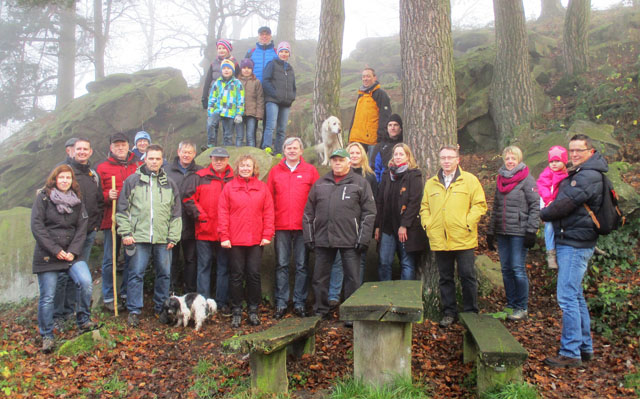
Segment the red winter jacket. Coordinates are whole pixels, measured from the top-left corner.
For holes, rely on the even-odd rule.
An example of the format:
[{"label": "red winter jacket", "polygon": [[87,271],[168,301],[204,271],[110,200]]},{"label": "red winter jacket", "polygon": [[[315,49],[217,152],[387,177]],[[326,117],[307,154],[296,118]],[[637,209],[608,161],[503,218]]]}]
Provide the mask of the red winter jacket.
[{"label": "red winter jacket", "polygon": [[218,211],[219,199],[225,185],[233,179],[233,170],[228,164],[223,173],[222,176],[215,173],[210,164],[208,167],[202,169],[187,177],[184,183],[184,195],[183,204],[186,213],[195,220],[195,235],[197,240],[216,241],[220,241],[218,233]]},{"label": "red winter jacket", "polygon": [[102,230],[111,229],[112,221],[112,201],[109,197],[109,191],[112,189],[111,180],[112,175],[116,177],[116,189],[119,197],[124,182],[130,175],[134,173],[142,162],[137,159],[133,152],[129,152],[126,160],[122,161],[116,159],[111,152],[108,158],[96,167],[96,171],[100,177],[102,185],[102,191],[105,203],[103,216],[100,228]]},{"label": "red winter jacket", "polygon": [[305,206],[310,189],[319,177],[319,173],[314,166],[306,162],[301,158],[299,163],[294,172],[291,171],[286,164],[284,159],[270,170],[267,181],[267,185],[274,201],[275,215],[275,230],[302,230],[302,220]]},{"label": "red winter jacket", "polygon": [[274,233],[274,211],[272,197],[265,183],[254,177],[246,179],[237,176],[223,188],[219,203],[219,212],[218,229],[220,241],[230,240],[232,246],[250,246],[259,245],[262,239],[272,240]]}]

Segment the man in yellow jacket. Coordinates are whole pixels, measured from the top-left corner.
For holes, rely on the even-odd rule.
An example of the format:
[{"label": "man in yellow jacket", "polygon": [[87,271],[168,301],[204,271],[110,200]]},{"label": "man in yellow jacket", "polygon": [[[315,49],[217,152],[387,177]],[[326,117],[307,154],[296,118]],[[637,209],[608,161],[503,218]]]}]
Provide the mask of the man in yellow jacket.
[{"label": "man in yellow jacket", "polygon": [[420,212],[421,223],[428,236],[431,250],[435,252],[439,273],[439,284],[443,317],[439,324],[444,328],[448,327],[456,320],[457,316],[454,275],[456,260],[458,265],[458,274],[462,288],[464,312],[478,312],[477,299],[477,281],[474,263],[474,249],[477,245],[477,227],[481,217],[488,210],[483,189],[477,178],[459,167],[459,153],[456,146],[443,146],[439,153],[441,169],[426,182]]},{"label": "man in yellow jacket", "polygon": [[349,143],[354,142],[361,143],[367,152],[371,155],[369,148],[373,148],[382,138],[387,136],[387,124],[392,113],[389,95],[382,89],[381,89],[374,70],[368,67],[362,71],[362,85],[358,91],[358,95],[351,125],[349,129]]}]

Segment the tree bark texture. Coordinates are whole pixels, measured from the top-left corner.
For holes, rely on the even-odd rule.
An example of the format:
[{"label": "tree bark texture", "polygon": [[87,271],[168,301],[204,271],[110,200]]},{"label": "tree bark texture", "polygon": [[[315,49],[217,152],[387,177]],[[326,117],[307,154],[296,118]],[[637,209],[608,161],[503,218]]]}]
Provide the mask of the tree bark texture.
[{"label": "tree bark texture", "polygon": [[332,115],[340,117],[339,99],[340,95],[341,61],[345,15],[344,6],[344,0],[322,0],[321,7],[319,37],[316,52],[316,58],[317,62],[313,98],[314,110],[313,114],[314,130],[314,136],[316,143],[321,142],[320,129],[323,121]]},{"label": "tree bark texture", "polygon": [[563,56],[566,75],[573,75],[582,73],[588,71],[588,29],[590,17],[591,0],[570,0],[568,4],[567,11],[565,18],[563,40]]},{"label": "tree bark texture", "polygon": [[400,0],[400,34],[402,69],[402,83],[404,108],[403,131],[404,139],[415,152],[416,159],[428,176],[434,175],[439,166],[438,150],[444,145],[451,145],[457,143],[456,117],[456,100],[450,14],[450,2],[446,0]]},{"label": "tree bark texture", "polygon": [[58,42],[58,77],[56,93],[56,104],[55,109],[60,109],[74,99],[75,69],[76,40],[75,36],[76,22],[76,6],[75,1],[69,4],[69,7],[60,6],[59,10],[60,26],[60,32]]},{"label": "tree bark texture", "polygon": [[[404,109],[403,130],[404,140],[414,152],[417,161],[423,171],[425,180],[435,174],[439,168],[439,149],[444,145],[453,145],[457,143],[455,82],[451,28],[451,12],[449,0],[400,0],[400,34],[402,69],[402,84]],[[437,264],[431,252],[427,252],[420,263],[419,272],[423,282],[423,298],[425,305],[425,316],[434,317],[438,312],[439,296]]]},{"label": "tree bark texture", "polygon": [[556,18],[563,17],[565,14],[565,10],[562,5],[560,0],[541,0],[541,12],[538,21],[545,21]]},{"label": "tree bark texture", "polygon": [[496,45],[496,55],[489,99],[489,111],[497,129],[498,141],[501,146],[506,146],[513,136],[513,131],[515,127],[529,122],[536,113],[534,83],[530,71],[527,38],[523,5],[521,0],[493,0],[495,19]]},{"label": "tree bark texture", "polygon": [[277,41],[288,41],[292,46],[295,41],[295,34],[297,10],[297,0],[279,0],[279,9],[277,31]]},{"label": "tree bark texture", "polygon": [[93,3],[94,29],[94,65],[95,71],[94,78],[97,80],[105,77],[105,38],[103,34],[103,11],[102,9],[103,5],[102,0],[94,0]]}]

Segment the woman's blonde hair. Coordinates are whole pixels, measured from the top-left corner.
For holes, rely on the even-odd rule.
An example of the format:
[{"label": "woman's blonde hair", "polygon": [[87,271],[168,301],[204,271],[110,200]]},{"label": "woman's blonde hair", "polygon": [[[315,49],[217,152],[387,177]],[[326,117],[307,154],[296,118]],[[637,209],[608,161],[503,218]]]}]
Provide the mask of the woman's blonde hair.
[{"label": "woman's blonde hair", "polygon": [[516,146],[512,145],[513,146],[508,146],[503,150],[502,155],[503,159],[508,153],[515,155],[516,158],[519,164],[523,159],[523,154],[520,148]]},{"label": "woman's blonde hair", "polygon": [[396,149],[398,148],[402,148],[407,156],[408,159],[407,164],[409,169],[414,169],[418,167],[417,161],[416,160],[413,154],[408,145],[407,145],[403,143],[398,143],[393,147],[392,152],[392,156],[390,160],[389,159],[388,167],[395,166],[393,159],[393,153],[394,155]]},{"label": "woman's blonde hair", "polygon": [[256,160],[252,155],[247,154],[243,155],[242,155],[236,160],[235,165],[235,170],[236,176],[239,176],[239,167],[241,163],[247,160],[248,160],[252,161],[253,165],[253,169],[252,176],[258,178],[259,178],[259,168],[258,164]]},{"label": "woman's blonde hair", "polygon": [[356,142],[351,142],[346,148],[348,153],[351,147],[358,147],[361,153],[361,162],[359,166],[362,170],[362,176],[365,178],[367,174],[374,174],[374,172],[370,166],[368,157],[366,152],[364,148],[360,143]]}]

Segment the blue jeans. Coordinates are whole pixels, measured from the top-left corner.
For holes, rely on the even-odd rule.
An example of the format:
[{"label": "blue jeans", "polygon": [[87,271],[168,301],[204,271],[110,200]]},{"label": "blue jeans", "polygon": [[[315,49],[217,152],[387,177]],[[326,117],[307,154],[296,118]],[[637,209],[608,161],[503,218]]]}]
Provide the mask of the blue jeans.
[{"label": "blue jeans", "polygon": [[[112,268],[113,264],[112,255],[112,249],[113,247],[111,231],[109,230],[103,230],[104,234],[104,248],[102,266],[102,291],[104,303],[114,302],[113,291],[113,281]],[[128,275],[130,260],[132,258],[125,254],[124,255],[124,269],[122,279],[122,285],[120,288],[120,297],[126,297]],[[116,235],[116,258],[121,246],[121,237]]]},{"label": "blue jeans", "polygon": [[[76,304],[77,290],[76,285],[71,282],[70,279],[69,274],[65,272],[60,272],[58,275],[58,279],[54,299],[54,318],[64,318],[74,313]],[[85,240],[82,251],[80,255],[80,260],[83,260],[88,263],[90,254],[95,238],[97,232],[95,230],[88,233]]]},{"label": "blue jeans", "polygon": [[507,303],[507,307],[516,310],[528,310],[528,294],[529,284],[525,264],[525,259],[529,249],[524,247],[524,236],[518,236],[497,234],[497,239],[498,249]]},{"label": "blue jeans", "polygon": [[213,147],[217,146],[218,127],[220,122],[220,113],[215,113],[212,115],[207,117],[207,147]]},{"label": "blue jeans", "polygon": [[215,299],[219,308],[228,304],[229,278],[229,250],[221,247],[219,241],[214,241],[196,240],[197,264],[197,292],[207,298],[211,298],[210,291],[211,269],[213,258],[215,252],[216,258],[216,288]]},{"label": "blue jeans", "polygon": [[[340,302],[340,297],[342,289],[344,273],[343,272],[343,265],[340,251],[338,251],[335,258],[334,262],[332,263],[329,289],[328,294],[328,301],[336,301]],[[366,262],[366,253],[360,254],[360,275],[359,279],[360,283],[359,286],[363,284]]]},{"label": "blue jeans", "polygon": [[553,224],[552,222],[545,222],[544,224],[544,228],[545,246],[547,251],[554,250],[555,248],[555,238]]},{"label": "blue jeans", "polygon": [[399,238],[395,235],[383,233],[380,240],[379,267],[378,273],[380,281],[388,281],[392,279],[392,265],[395,253],[397,253],[401,267],[401,280],[415,280],[415,254],[405,251],[404,243],[400,242]]},{"label": "blue jeans", "polygon": [[223,130],[223,146],[233,146],[234,126],[234,118],[220,117]]},{"label": "blue jeans", "polygon": [[558,267],[557,290],[557,299],[562,312],[562,325],[561,346],[559,354],[568,357],[581,359],[581,352],[593,352],[593,348],[590,327],[590,315],[583,295],[582,280],[587,268],[589,260],[593,254],[595,248],[579,248],[563,245],[556,245]]},{"label": "blue jeans", "polygon": [[76,318],[78,327],[90,320],[90,307],[92,292],[92,280],[90,271],[86,262],[80,260],[73,264],[68,271],[57,271],[37,273],[40,295],[38,305],[38,325],[40,333],[43,337],[53,337],[53,325],[54,305],[53,301],[56,289],[58,278],[58,274],[63,273],[68,274],[75,284],[77,288],[77,303]]},{"label": "blue jeans", "polygon": [[140,314],[143,306],[143,284],[145,272],[152,254],[155,271],[155,278],[153,299],[155,312],[159,313],[165,300],[169,297],[171,257],[171,251],[167,249],[167,244],[136,243],[136,250],[131,259],[127,285],[127,309],[129,313]]},{"label": "blue jeans", "polygon": [[309,275],[306,262],[305,263],[306,253],[302,232],[301,230],[277,230],[275,234],[275,246],[277,262],[275,284],[275,302],[277,308],[285,308],[288,303],[290,293],[289,280],[289,266],[292,253],[293,255],[296,269],[295,273],[294,294],[293,300],[295,308],[304,308],[308,294]]},{"label": "blue jeans", "polygon": [[[281,106],[272,102],[266,102],[265,128],[264,131],[261,148],[264,149],[268,147],[273,147],[274,153],[282,153],[282,146],[284,143],[286,135],[286,130],[290,108],[290,107]],[[275,146],[272,146],[273,133],[275,129],[276,133]]]},{"label": "blue jeans", "polygon": [[[257,120],[255,117],[247,116],[243,116],[243,123],[235,125],[236,135],[236,147],[245,146],[255,147],[256,137],[256,132]],[[246,136],[246,145],[245,143],[245,134]]]}]

